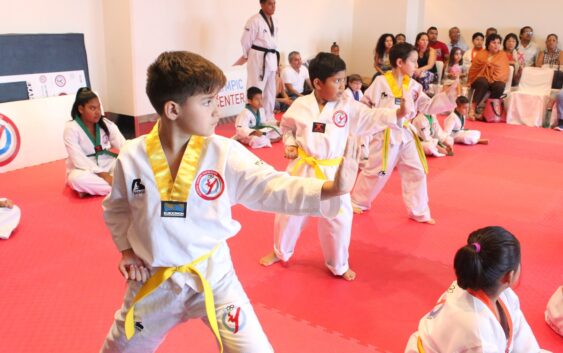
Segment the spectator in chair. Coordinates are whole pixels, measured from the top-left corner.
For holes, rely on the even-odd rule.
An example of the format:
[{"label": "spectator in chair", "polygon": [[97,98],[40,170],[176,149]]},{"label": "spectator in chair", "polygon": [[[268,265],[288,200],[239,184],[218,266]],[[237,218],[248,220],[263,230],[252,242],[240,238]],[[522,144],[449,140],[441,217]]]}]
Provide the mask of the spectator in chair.
[{"label": "spectator in chair", "polygon": [[290,97],[295,98],[310,93],[312,89],[311,83],[309,77],[309,72],[307,68],[302,65],[302,61],[300,53],[296,51],[292,51],[288,56],[289,66],[285,67],[282,72],[282,76],[287,92]]},{"label": "spectator in chair", "polygon": [[448,46],[444,43],[438,40],[438,31],[436,27],[432,26],[432,27],[428,28],[427,32],[429,43],[429,47],[433,48],[436,52],[436,60],[439,61],[446,62],[449,56],[449,51]]}]

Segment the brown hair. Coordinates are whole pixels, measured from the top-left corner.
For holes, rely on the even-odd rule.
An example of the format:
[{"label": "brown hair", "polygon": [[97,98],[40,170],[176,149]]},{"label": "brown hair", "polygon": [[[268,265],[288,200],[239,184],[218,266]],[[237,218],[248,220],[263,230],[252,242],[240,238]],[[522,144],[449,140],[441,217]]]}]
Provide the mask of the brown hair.
[{"label": "brown hair", "polygon": [[147,68],[147,76],[146,93],[152,105],[158,114],[162,114],[165,102],[172,101],[181,104],[189,97],[199,94],[212,94],[218,90],[226,84],[226,78],[221,69],[210,61],[197,54],[185,51],[175,51],[173,52],[164,52]]}]

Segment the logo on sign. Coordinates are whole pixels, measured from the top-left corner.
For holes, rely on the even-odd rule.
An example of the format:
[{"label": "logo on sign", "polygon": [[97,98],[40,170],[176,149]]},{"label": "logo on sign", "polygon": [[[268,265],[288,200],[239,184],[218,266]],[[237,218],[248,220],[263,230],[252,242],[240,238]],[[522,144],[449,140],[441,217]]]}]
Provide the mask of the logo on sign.
[{"label": "logo on sign", "polygon": [[197,178],[195,188],[198,195],[202,198],[206,200],[214,200],[218,198],[223,193],[224,189],[224,181],[220,174],[213,170],[206,170],[201,173]]},{"label": "logo on sign", "polygon": [[55,78],[55,84],[60,87],[62,87],[66,85],[66,80],[64,76],[62,75],[57,75]]},{"label": "logo on sign", "polygon": [[0,114],[0,167],[9,164],[17,155],[19,151],[21,141],[19,132],[15,124],[9,118],[2,114]]}]

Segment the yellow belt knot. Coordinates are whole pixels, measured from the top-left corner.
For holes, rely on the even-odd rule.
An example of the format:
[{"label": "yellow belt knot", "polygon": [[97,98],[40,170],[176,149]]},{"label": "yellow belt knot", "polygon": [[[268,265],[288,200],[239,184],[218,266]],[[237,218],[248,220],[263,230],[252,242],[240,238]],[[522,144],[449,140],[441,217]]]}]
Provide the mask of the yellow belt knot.
[{"label": "yellow belt knot", "polygon": [[293,168],[290,175],[296,175],[298,170],[304,163],[314,168],[315,173],[315,177],[319,179],[326,180],[326,176],[320,167],[321,166],[337,166],[342,162],[342,157],[327,159],[320,160],[308,155],[302,148],[298,148],[298,159]]}]

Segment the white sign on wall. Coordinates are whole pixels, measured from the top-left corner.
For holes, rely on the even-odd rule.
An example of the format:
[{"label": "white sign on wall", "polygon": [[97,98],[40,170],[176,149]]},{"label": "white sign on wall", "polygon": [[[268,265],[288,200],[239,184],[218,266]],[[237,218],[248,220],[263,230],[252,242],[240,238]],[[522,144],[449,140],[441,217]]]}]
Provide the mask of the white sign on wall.
[{"label": "white sign on wall", "polygon": [[246,104],[246,67],[234,67],[224,71],[227,81],[226,85],[221,89],[216,98],[219,109],[220,118],[238,115],[244,108]]},{"label": "white sign on wall", "polygon": [[85,74],[83,70],[79,70],[75,71],[43,73],[5,76],[0,76],[0,83],[20,82],[25,81],[27,85],[29,99],[34,99],[51,97],[65,95],[70,95],[74,96],[79,88],[86,86]]}]

